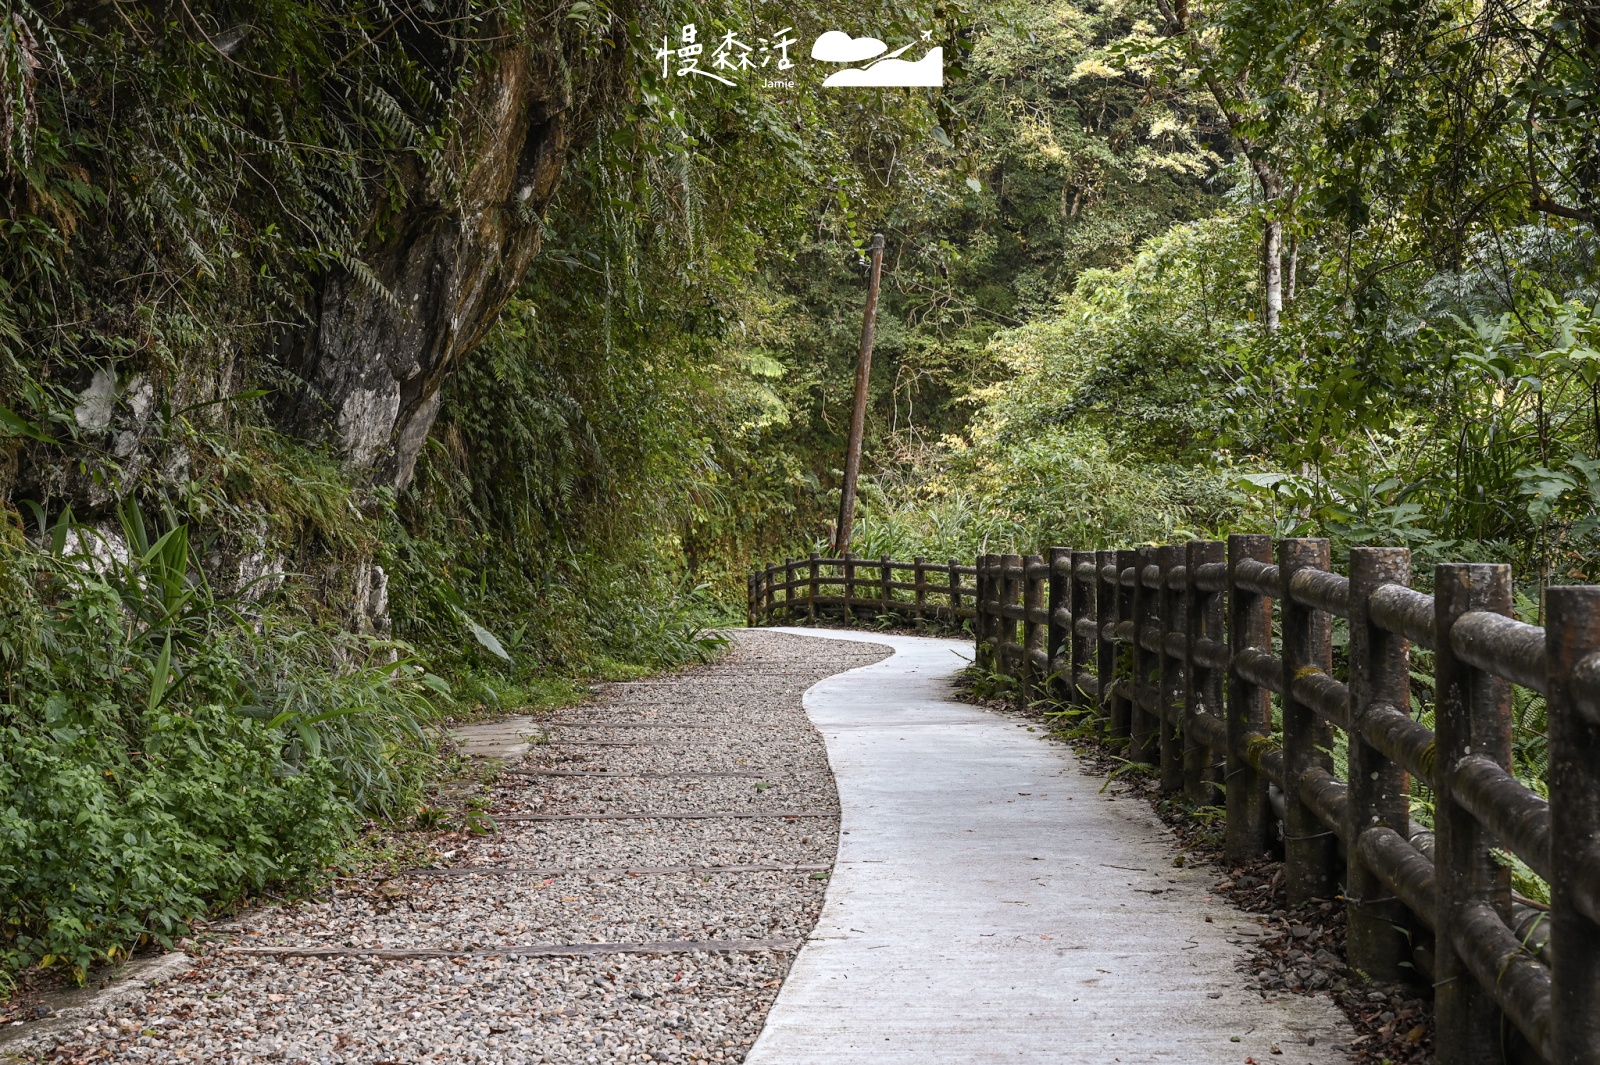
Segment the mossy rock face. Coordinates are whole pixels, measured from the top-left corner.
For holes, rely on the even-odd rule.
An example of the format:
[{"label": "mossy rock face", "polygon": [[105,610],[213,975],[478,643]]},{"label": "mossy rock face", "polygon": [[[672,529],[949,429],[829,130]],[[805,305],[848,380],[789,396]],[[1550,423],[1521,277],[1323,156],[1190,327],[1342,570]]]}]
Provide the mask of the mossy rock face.
[{"label": "mossy rock face", "polygon": [[235,463],[240,427],[281,432],[335,457],[358,485],[405,487],[439,408],[440,387],[480,344],[539,254],[543,215],[569,162],[591,137],[595,116],[620,100],[621,63],[584,45],[544,0],[464,0],[432,22],[397,28],[378,10],[285,0],[262,0],[241,10],[201,6],[181,31],[157,11],[56,17],[25,6],[27,29],[5,44],[0,69],[55,70],[17,85],[19,110],[0,124],[0,214],[16,221],[0,265],[0,339],[22,354],[0,380],[0,405],[18,417],[0,461],[0,493],[72,506],[80,518],[97,518],[130,493],[181,494]]},{"label": "mossy rock face", "polygon": [[554,194],[573,144],[569,132],[573,116],[558,40],[512,35],[483,56],[484,75],[471,82],[452,106],[469,116],[441,165],[456,178],[443,189],[430,171],[411,166],[403,176],[405,208],[383,228],[390,234],[367,252],[371,277],[342,272],[328,279],[320,295],[320,315],[298,368],[309,386],[292,413],[294,424],[304,434],[335,443],[350,465],[401,491],[409,485],[417,458],[438,412],[443,381],[480,343],[524,277],[540,246],[541,216]]}]

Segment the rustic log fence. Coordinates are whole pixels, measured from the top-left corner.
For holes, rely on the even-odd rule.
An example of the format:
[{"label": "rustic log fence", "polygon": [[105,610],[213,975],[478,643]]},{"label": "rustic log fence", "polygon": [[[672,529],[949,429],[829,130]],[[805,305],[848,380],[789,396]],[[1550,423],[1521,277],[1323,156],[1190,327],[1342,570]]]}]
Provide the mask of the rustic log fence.
[{"label": "rustic log fence", "polygon": [[[1514,620],[1509,566],[1455,563],[1435,567],[1433,596],[1411,590],[1410,552],[1399,548],[1352,548],[1348,576],[1331,572],[1328,540],[1236,535],[1227,540],[1125,550],[983,555],[974,567],[844,559],[791,560],[750,577],[750,620],[872,612],[955,622],[971,617],[979,664],[1020,702],[1048,698],[1079,709],[1099,732],[1158,773],[1161,787],[1201,803],[1225,803],[1225,852],[1237,864],[1257,858],[1280,832],[1290,904],[1343,900],[1348,918],[1348,962],[1373,979],[1391,980],[1420,972],[1433,984],[1439,1065],[1482,1065],[1534,1054],[1552,1065],[1600,1065],[1600,586],[1547,588],[1544,629]],[[1547,800],[1511,774],[1513,684],[1544,694],[1548,719]],[[1410,646],[1432,649],[1435,674],[1434,729],[1414,719],[1410,708]],[[1514,854],[1550,885],[1548,909],[1514,896],[1504,853]],[[1411,779],[1425,783],[1436,800],[1433,831],[1413,831]],[[1334,618],[1348,622],[1346,680],[1336,679],[1333,658]],[[931,574],[944,574],[946,603],[930,604]],[[1334,774],[1338,736],[1345,743],[1346,776]],[[910,583],[891,579],[896,569],[916,575]]]},{"label": "rustic log fence", "polygon": [[927,622],[945,626],[959,626],[963,619],[976,617],[977,586],[963,582],[977,575],[976,567],[955,562],[932,563],[919,556],[909,563],[898,562],[886,556],[876,560],[858,558],[847,552],[841,557],[824,557],[814,553],[805,559],[789,559],[751,574],[748,579],[748,619],[751,625],[779,619],[796,622],[826,618],[853,620],[886,618],[902,622]]}]

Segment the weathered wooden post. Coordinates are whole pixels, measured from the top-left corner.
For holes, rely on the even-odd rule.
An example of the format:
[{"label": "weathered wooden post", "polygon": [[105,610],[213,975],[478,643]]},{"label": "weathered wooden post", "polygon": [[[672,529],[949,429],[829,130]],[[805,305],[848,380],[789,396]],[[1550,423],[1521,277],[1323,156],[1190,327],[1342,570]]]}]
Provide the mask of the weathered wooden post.
[{"label": "weathered wooden post", "polygon": [[914,600],[913,613],[915,619],[919,621],[924,619],[926,611],[927,584],[926,579],[926,560],[924,556],[914,556],[913,567]]},{"label": "weathered wooden post", "polygon": [[[1461,616],[1474,610],[1510,615],[1513,607],[1510,566],[1481,564],[1443,564],[1435,568],[1435,826],[1436,933],[1434,962],[1436,1058],[1443,1065],[1496,1065],[1501,1061],[1503,1018],[1491,993],[1479,983],[1453,943],[1454,930],[1467,924],[1467,915],[1476,906],[1485,904],[1503,916],[1510,916],[1510,870],[1493,859],[1491,835],[1455,800],[1452,779],[1458,764],[1469,755],[1489,758],[1504,768],[1510,767],[1512,731],[1511,683],[1460,660],[1452,647],[1451,630]],[[1566,948],[1557,940],[1552,944],[1557,957]],[[1596,1003],[1589,1001],[1582,1008],[1593,1012]]]},{"label": "weathered wooden post", "polygon": [[764,613],[767,619],[771,619],[776,603],[776,593],[775,566],[769,565],[763,570],[764,580]]},{"label": "weathered wooden post", "polygon": [[1113,633],[1117,641],[1114,674],[1116,687],[1110,710],[1110,729],[1112,737],[1125,738],[1132,744],[1136,677],[1133,639],[1125,635],[1129,630],[1136,629],[1138,621],[1134,608],[1138,553],[1130,549],[1120,549],[1114,552],[1115,584],[1115,621]]},{"label": "weathered wooden post", "polygon": [[1315,898],[1334,899],[1339,891],[1338,837],[1301,798],[1298,783],[1305,774],[1319,768],[1332,773],[1333,727],[1315,709],[1296,698],[1291,689],[1300,672],[1310,669],[1332,674],[1331,618],[1327,613],[1298,603],[1289,592],[1291,579],[1301,569],[1329,570],[1330,563],[1329,540],[1321,538],[1290,538],[1279,542],[1280,607],[1283,637],[1283,721],[1285,785],[1285,887],[1290,906],[1299,906]]},{"label": "weathered wooden post", "polygon": [[783,588],[783,608],[786,622],[792,622],[794,618],[795,580],[795,559],[786,557],[783,566],[784,573]]},{"label": "weathered wooden post", "polygon": [[984,554],[977,559],[975,614],[974,622],[977,645],[981,653],[980,665],[991,673],[997,673],[999,669],[997,651],[994,641],[998,630],[993,613],[993,604],[998,598],[994,572],[996,555]]},{"label": "weathered wooden post", "polygon": [[882,555],[880,559],[880,588],[879,592],[880,606],[879,611],[881,615],[890,615],[894,612],[892,582],[892,561],[890,555]]},{"label": "weathered wooden post", "polygon": [[[999,614],[1005,604],[1005,555],[989,555],[989,566],[989,654],[997,679],[1005,673],[1005,657],[1000,650],[1003,617]],[[996,681],[1001,687],[1006,681]]]},{"label": "weathered wooden post", "polygon": [[1071,701],[1074,690],[1072,663],[1072,626],[1075,616],[1073,575],[1071,571],[1073,553],[1069,547],[1052,546],[1047,553],[1048,576],[1047,603],[1046,655],[1049,662],[1045,695],[1057,701]]},{"label": "weathered wooden post", "polygon": [[1000,641],[1002,637],[1000,630],[1000,610],[1005,602],[1005,555],[989,555],[989,600],[986,605],[989,616],[989,658],[997,678],[1005,671],[1005,664],[1000,653]]},{"label": "weathered wooden post", "polygon": [[1041,555],[1031,554],[1022,558],[1023,617],[1020,662],[1019,706],[1025,707],[1040,696],[1048,679],[1048,672],[1037,667],[1036,656],[1045,650],[1047,625],[1038,620],[1045,610],[1046,584],[1045,564]]},{"label": "weathered wooden post", "polygon": [[1022,658],[1019,640],[1017,613],[1022,601],[1023,560],[1020,554],[1006,554],[1001,557],[1001,580],[1002,602],[997,612],[1000,625],[1000,669],[1007,691],[1015,696],[1023,679],[1022,667],[1018,660]]},{"label": "weathered wooden post", "polygon": [[1099,643],[1097,591],[1099,584],[1095,551],[1073,551],[1069,561],[1072,573],[1071,590],[1070,668],[1067,674],[1069,702],[1075,707],[1090,708],[1095,707],[1099,689],[1097,676]]},{"label": "weathered wooden post", "polygon": [[1160,763],[1160,787],[1165,793],[1182,789],[1184,761],[1181,736],[1178,722],[1184,687],[1184,663],[1168,652],[1168,636],[1183,636],[1184,620],[1181,614],[1182,596],[1172,585],[1173,572],[1181,563],[1183,549],[1175,545],[1164,545],[1155,549],[1155,562],[1158,569],[1159,587],[1155,596],[1159,630],[1158,675],[1154,704]]},{"label": "weathered wooden post", "polygon": [[819,592],[820,562],[820,555],[816,552],[810,552],[809,557],[809,577],[807,599],[807,612],[808,620],[814,623],[817,616],[817,600]]},{"label": "weathered wooden post", "polygon": [[[1600,858],[1600,714],[1593,699],[1600,668],[1600,587],[1550,587],[1546,592],[1546,644],[1549,752],[1548,780],[1551,816],[1552,864],[1550,923],[1554,952],[1551,976],[1552,1061],[1575,1065],[1600,1065],[1600,927],[1600,912],[1595,891]],[[1581,700],[1578,682],[1581,677],[1590,681]]]},{"label": "weathered wooden post", "polygon": [[853,624],[856,619],[855,607],[856,597],[856,561],[852,552],[846,550],[843,554],[843,618],[847,624]]},{"label": "weathered wooden post", "polygon": [[1095,663],[1098,685],[1096,704],[1101,729],[1104,735],[1118,735],[1112,727],[1117,663],[1117,646],[1114,635],[1117,622],[1118,591],[1121,583],[1116,576],[1116,551],[1102,550],[1095,553],[1096,608]]},{"label": "weathered wooden post", "polygon": [[[961,626],[961,576],[956,559],[950,559],[948,563],[948,577],[950,616],[950,624],[953,629],[959,630]],[[977,628],[976,617],[974,621],[975,633]]]},{"label": "weathered wooden post", "polygon": [[985,643],[989,651],[989,667],[992,673],[998,674],[1000,667],[998,643],[999,636],[998,611],[1001,593],[998,570],[1001,556],[996,553],[984,556],[985,573],[984,588],[980,594],[978,608],[984,615]]},{"label": "weathered wooden post", "polygon": [[1241,588],[1236,577],[1239,566],[1248,561],[1271,563],[1272,547],[1270,536],[1251,534],[1230,534],[1227,550],[1229,598],[1228,649],[1230,660],[1227,699],[1227,742],[1225,784],[1226,820],[1225,847],[1228,861],[1240,865],[1254,860],[1267,849],[1269,826],[1268,779],[1250,763],[1245,753],[1252,737],[1271,733],[1271,693],[1241,676],[1231,662],[1244,648],[1271,652],[1271,599]]},{"label": "weathered wooden post", "polygon": [[1184,697],[1184,786],[1186,798],[1198,805],[1215,803],[1220,776],[1216,770],[1216,753],[1202,739],[1193,721],[1202,712],[1220,723],[1226,720],[1222,694],[1225,671],[1211,664],[1217,651],[1225,646],[1222,593],[1202,589],[1199,584],[1200,566],[1226,564],[1226,545],[1220,541],[1190,541],[1185,549],[1184,611],[1187,667]]},{"label": "weathered wooden post", "polygon": [[1386,826],[1404,838],[1410,838],[1409,773],[1363,740],[1361,723],[1376,704],[1410,713],[1409,642],[1370,621],[1369,600],[1373,592],[1387,584],[1410,586],[1410,552],[1405,548],[1355,547],[1350,552],[1348,606],[1349,633],[1349,692],[1347,850],[1345,891],[1348,924],[1347,955],[1351,966],[1377,981],[1394,982],[1404,978],[1412,956],[1406,931],[1409,922],[1407,909],[1361,859],[1354,843],[1365,829]]},{"label": "weathered wooden post", "polygon": [[1158,627],[1158,593],[1146,583],[1146,570],[1156,566],[1154,547],[1140,547],[1135,550],[1132,569],[1131,614],[1133,621],[1129,635],[1132,649],[1131,708],[1129,760],[1135,762],[1156,765],[1160,755],[1158,722],[1152,708],[1159,700],[1160,655],[1146,648],[1144,640],[1147,630]]},{"label": "weathered wooden post", "polygon": [[753,627],[757,625],[757,573],[753,571],[747,575],[747,627]]},{"label": "weathered wooden post", "polygon": [[1000,650],[1000,619],[999,612],[1003,595],[1001,568],[1002,554],[985,555],[987,573],[984,592],[980,597],[979,609],[983,612],[985,619],[985,641],[989,649],[990,667],[998,685],[1002,666]]}]

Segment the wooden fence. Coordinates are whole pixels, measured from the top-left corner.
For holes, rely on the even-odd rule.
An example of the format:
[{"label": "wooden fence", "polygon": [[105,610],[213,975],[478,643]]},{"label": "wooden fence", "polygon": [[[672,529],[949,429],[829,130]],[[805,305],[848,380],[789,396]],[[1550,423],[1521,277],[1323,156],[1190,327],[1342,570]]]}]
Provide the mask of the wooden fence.
[{"label": "wooden fence", "polygon": [[[1099,713],[1110,736],[1127,738],[1132,759],[1158,766],[1162,785],[1204,802],[1223,792],[1228,856],[1243,861],[1266,850],[1274,813],[1281,822],[1290,903],[1342,897],[1348,909],[1350,965],[1376,978],[1396,979],[1412,964],[1435,985],[1437,1058],[1441,1065],[1503,1061],[1509,1040],[1503,1017],[1550,1063],[1600,1063],[1600,644],[1600,587],[1549,588],[1545,630],[1512,619],[1510,567],[1462,564],[1437,566],[1433,597],[1410,590],[1410,553],[1392,548],[1353,548],[1348,577],[1330,573],[1328,540],[1233,536],[1227,541],[1097,552],[1052,548],[1048,556],[992,555],[979,559],[979,663],[1012,680],[1020,697],[1053,693]],[[1547,698],[1550,754],[1548,802],[1511,777],[1512,683],[1541,692]],[[1433,649],[1436,693],[1432,731],[1409,713],[1411,643]],[[1515,902],[1500,849],[1516,854],[1551,885],[1549,912]],[[1410,777],[1426,783],[1435,797],[1434,832],[1411,831]],[[1348,678],[1333,678],[1333,618],[1349,621]],[[1335,727],[1347,739],[1345,779],[1334,776]]]},{"label": "wooden fence", "polygon": [[807,559],[790,559],[751,574],[748,579],[748,618],[751,625],[781,619],[795,622],[827,617],[849,620],[888,617],[901,621],[923,621],[960,626],[962,619],[976,617],[976,586],[962,582],[977,575],[977,568],[952,561],[934,564],[919,556],[909,563],[895,561],[886,556],[877,560],[857,558],[848,552],[841,557],[823,557],[813,552]]},{"label": "wooden fence", "polygon": [[[1600,1065],[1600,586],[1551,587],[1546,592],[1544,629],[1513,619],[1511,569],[1502,565],[1456,564],[1436,566],[1433,596],[1410,589],[1410,553],[1396,548],[1353,548],[1347,577],[1331,572],[1328,540],[1236,535],[1226,541],[1108,551],[1051,550],[1045,555],[984,555],[974,568],[810,558],[751,576],[751,619],[811,617],[826,607],[973,620],[978,660],[1024,700],[1045,696],[1083,708],[1105,733],[1158,771],[1162,787],[1203,803],[1225,803],[1227,857],[1240,863],[1264,854],[1280,831],[1290,903],[1341,899],[1348,911],[1348,963],[1376,980],[1423,973],[1434,988],[1439,1065],[1480,1065],[1536,1055],[1552,1065]],[[1544,694],[1548,720],[1548,800],[1511,776],[1513,684]],[[1435,688],[1433,730],[1412,717],[1410,646],[1432,649]],[[1549,909],[1514,896],[1504,853],[1519,857],[1551,887]],[[1411,819],[1411,780],[1424,782],[1435,799],[1433,831],[1415,831]],[[947,613],[928,614],[929,574],[948,574]],[[1334,618],[1348,622],[1347,666],[1336,680],[1333,651]],[[1346,773],[1335,774],[1336,729],[1344,738]],[[976,572],[976,589],[960,588],[960,575]],[[895,569],[913,569],[912,582],[892,581]]]}]

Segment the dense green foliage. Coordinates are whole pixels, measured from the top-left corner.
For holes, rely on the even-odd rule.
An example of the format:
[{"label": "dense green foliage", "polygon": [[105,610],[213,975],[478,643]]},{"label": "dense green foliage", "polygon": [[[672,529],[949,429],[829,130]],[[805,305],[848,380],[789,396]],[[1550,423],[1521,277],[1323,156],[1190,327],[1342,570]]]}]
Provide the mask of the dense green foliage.
[{"label": "dense green foliage", "polygon": [[[507,688],[501,676],[479,679],[461,641],[507,653],[525,678],[678,663],[706,653],[680,568],[640,584],[622,572],[634,544],[595,514],[563,547],[612,568],[584,589],[542,572],[524,602],[484,606],[480,574],[451,569],[461,513],[395,512],[394,498],[280,417],[298,387],[291,362],[323,278],[343,272],[381,289],[360,256],[410,210],[409,195],[451,201],[466,169],[459,143],[476,84],[495,73],[486,51],[503,34],[525,34],[561,53],[577,114],[616,113],[616,28],[573,18],[538,31],[539,4],[456,2],[421,15],[384,4],[265,1],[241,5],[8,7],[0,21],[3,155],[0,176],[0,416],[7,432],[0,469],[5,514],[0,783],[0,896],[6,900],[0,967],[58,963],[75,970],[175,930],[216,903],[317,877],[364,816],[410,817],[437,762],[432,723]],[[395,623],[423,647],[378,638],[388,616],[371,616],[377,562],[397,572]],[[148,542],[128,515],[160,513],[167,535]],[[558,481],[537,441],[521,468]],[[418,656],[451,671],[464,695],[458,702]],[[508,649],[464,608],[489,616]],[[615,507],[637,530],[647,520]]]},{"label": "dense green foliage", "polygon": [[[889,247],[877,333],[865,467],[876,487],[904,499],[945,463],[943,439],[964,431],[986,388],[1015,373],[996,335],[1049,312],[1085,271],[1119,265],[1146,238],[1215,209],[1215,168],[1228,150],[1211,103],[1188,88],[1164,86],[1148,62],[1119,74],[1106,64],[1116,50],[1151,40],[1150,28],[1134,5],[998,4],[973,9],[960,72],[936,103],[937,126],[865,143],[859,166],[879,184],[860,202],[858,221],[821,208],[811,237],[789,254],[769,258],[744,336],[755,338],[753,364],[767,368],[776,405],[764,418],[759,437],[725,476],[739,517],[705,524],[690,543],[696,559],[732,557],[732,566],[701,571],[732,596],[748,560],[803,551],[827,542],[835,508],[860,320],[864,270],[847,240],[875,228],[885,232]],[[958,492],[954,512],[934,519],[947,533],[922,543],[932,554],[965,553],[985,535],[1004,527],[981,505],[963,516]],[[870,512],[857,532],[867,550],[877,527]],[[878,546],[909,548],[910,540],[895,535]]]},{"label": "dense green foliage", "polygon": [[[1551,7],[1432,4],[1352,5],[1338,10],[1228,2],[1147,12],[1161,38],[1127,39],[1112,51],[1123,75],[1159,68],[1172,91],[1189,84],[1227,112],[1239,163],[1216,174],[1233,188],[1207,220],[1177,224],[1116,270],[1084,272],[1062,289],[1059,302],[991,343],[1013,373],[983,393],[972,426],[881,502],[871,534],[901,550],[972,553],[985,536],[1022,544],[1069,542],[1081,546],[1247,529],[1332,535],[1338,542],[1405,543],[1430,558],[1495,558],[1513,562],[1530,586],[1593,575],[1600,497],[1594,471],[1600,440],[1600,373],[1595,344],[1595,242],[1577,101],[1593,99],[1583,26]],[[1281,224],[1282,323],[1267,325],[1261,231],[1266,219]],[[980,522],[957,522],[945,515],[982,514]]]},{"label": "dense green foliage", "polygon": [[447,691],[442,681],[397,654],[393,644],[296,628],[297,620],[245,598],[218,598],[196,567],[186,525],[150,537],[141,509],[131,501],[123,512],[126,552],[87,527],[59,521],[45,550],[8,538],[0,565],[0,589],[11,608],[0,619],[0,730],[6,757],[0,765],[0,898],[5,902],[5,967],[60,961],[80,973],[94,960],[124,954],[148,936],[166,939],[214,903],[316,875],[349,834],[357,810],[398,812],[413,808],[433,757],[425,727],[436,715],[429,697]]}]

